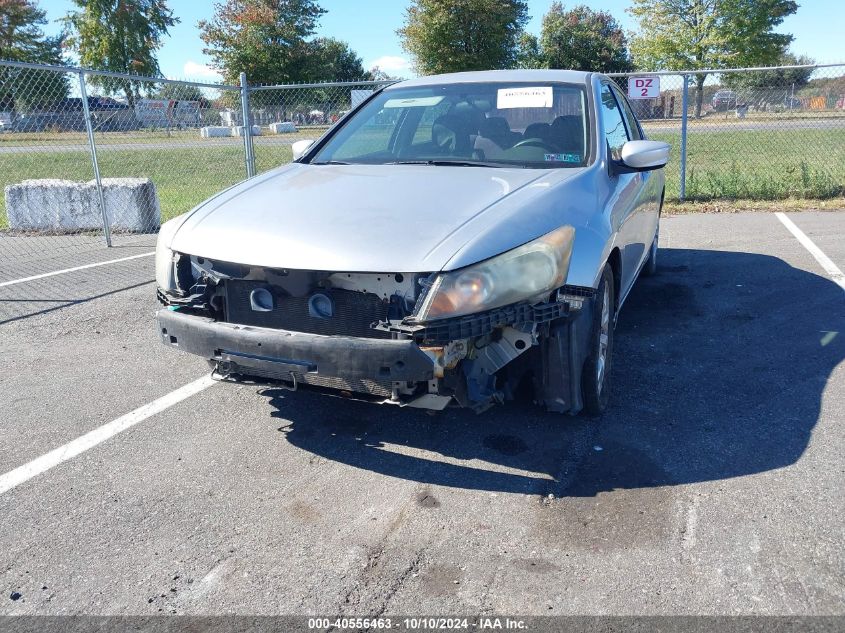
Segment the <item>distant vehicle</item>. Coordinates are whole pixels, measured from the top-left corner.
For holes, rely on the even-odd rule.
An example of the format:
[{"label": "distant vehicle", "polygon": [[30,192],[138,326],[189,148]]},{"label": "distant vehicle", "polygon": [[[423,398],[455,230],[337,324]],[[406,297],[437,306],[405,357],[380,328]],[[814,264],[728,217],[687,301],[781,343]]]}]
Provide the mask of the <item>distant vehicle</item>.
[{"label": "distant vehicle", "polygon": [[[86,130],[83,102],[79,97],[68,97],[55,102],[36,104],[30,111],[12,118],[8,128],[4,126],[0,129],[10,129],[17,132],[36,132],[53,131],[57,132],[82,131]],[[134,129],[137,125],[128,106],[109,97],[93,97],[88,97],[88,105],[95,131],[108,131],[128,129]]]},{"label": "distant vehicle", "polygon": [[200,101],[160,99],[139,99],[135,105],[135,113],[137,121],[142,127],[178,128],[199,127],[201,123]]},{"label": "distant vehicle", "polygon": [[719,90],[713,95],[711,103],[713,109],[717,111],[726,111],[736,108],[738,100],[738,94],[731,90]]},{"label": "distant vehicle", "polygon": [[[294,162],[235,186],[161,226],[156,252],[157,297],[166,307],[158,312],[158,332],[164,344],[209,359],[216,377],[234,381],[266,380],[326,390],[340,396],[438,410],[455,404],[481,411],[504,400],[521,385],[534,387],[535,401],[556,412],[600,414],[608,404],[614,331],[618,313],[639,274],[654,274],[668,144],[647,140],[622,91],[607,76],[555,69],[462,73],[413,79],[378,90],[316,141],[302,140],[291,145]],[[384,111],[398,113],[382,123]]]},{"label": "distant vehicle", "polygon": [[0,131],[7,131],[12,129],[13,120],[13,116],[12,112],[4,111],[0,111]]},{"label": "distant vehicle", "polygon": [[77,131],[84,129],[84,119],[81,112],[68,111],[70,112],[40,112],[30,113],[18,116],[11,125],[11,129],[16,132]]}]

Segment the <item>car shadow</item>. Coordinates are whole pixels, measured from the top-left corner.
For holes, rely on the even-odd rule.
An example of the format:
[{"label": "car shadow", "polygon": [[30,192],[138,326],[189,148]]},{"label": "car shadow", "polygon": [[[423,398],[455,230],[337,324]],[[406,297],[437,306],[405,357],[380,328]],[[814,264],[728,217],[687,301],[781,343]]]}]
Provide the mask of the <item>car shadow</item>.
[{"label": "car shadow", "polygon": [[611,408],[598,420],[548,414],[529,404],[510,403],[480,415],[457,409],[432,415],[413,409],[346,401],[301,391],[264,390],[274,417],[282,421],[280,438],[323,458],[400,479],[467,489],[590,498],[600,492],[711,481],[772,470],[795,463],[805,450],[819,415],[822,395],[831,372],[845,357],[845,323],[841,288],[824,277],[792,267],[776,257],[742,252],[661,249],[659,275],[638,281],[622,311],[616,331]]},{"label": "car shadow", "polygon": [[154,279],[131,284],[95,294],[73,298],[8,298],[0,295],[0,325],[6,324],[57,311],[75,305],[82,304],[155,283]]}]

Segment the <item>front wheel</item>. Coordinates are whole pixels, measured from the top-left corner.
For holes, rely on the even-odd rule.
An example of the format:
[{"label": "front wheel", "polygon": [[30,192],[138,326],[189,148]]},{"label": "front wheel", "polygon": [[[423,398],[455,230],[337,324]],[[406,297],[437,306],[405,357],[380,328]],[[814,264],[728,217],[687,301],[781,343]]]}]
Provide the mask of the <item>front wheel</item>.
[{"label": "front wheel", "polygon": [[589,345],[589,353],[584,365],[582,376],[582,391],[585,413],[590,416],[600,416],[605,410],[609,400],[610,375],[615,321],[614,309],[615,293],[612,271],[606,264],[594,301],[592,329]]}]

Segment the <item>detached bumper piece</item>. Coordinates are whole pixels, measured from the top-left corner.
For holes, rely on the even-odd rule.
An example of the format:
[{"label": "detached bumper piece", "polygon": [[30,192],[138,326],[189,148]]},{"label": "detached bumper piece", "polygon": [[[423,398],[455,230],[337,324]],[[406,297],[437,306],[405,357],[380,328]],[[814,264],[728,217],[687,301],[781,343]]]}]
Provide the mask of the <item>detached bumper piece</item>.
[{"label": "detached bumper piece", "polygon": [[366,339],[341,336],[328,336],[220,322],[210,318],[188,314],[169,308],[157,312],[158,333],[165,344],[216,362],[229,375],[257,376],[295,383],[302,383],[361,392],[389,398],[393,382],[417,382],[431,380],[434,376],[434,361],[411,340]]}]

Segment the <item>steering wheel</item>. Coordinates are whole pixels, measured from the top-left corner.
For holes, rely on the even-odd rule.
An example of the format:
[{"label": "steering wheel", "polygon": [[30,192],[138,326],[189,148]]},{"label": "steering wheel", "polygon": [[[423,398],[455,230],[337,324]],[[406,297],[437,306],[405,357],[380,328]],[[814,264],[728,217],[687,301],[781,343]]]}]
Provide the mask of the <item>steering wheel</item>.
[{"label": "steering wheel", "polygon": [[512,149],[525,146],[535,147],[539,147],[543,149],[547,150],[553,153],[559,151],[549,143],[539,138],[529,138],[518,142],[512,146]]}]

